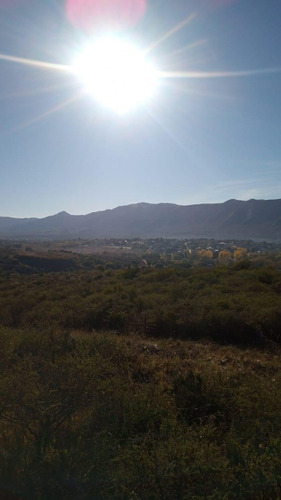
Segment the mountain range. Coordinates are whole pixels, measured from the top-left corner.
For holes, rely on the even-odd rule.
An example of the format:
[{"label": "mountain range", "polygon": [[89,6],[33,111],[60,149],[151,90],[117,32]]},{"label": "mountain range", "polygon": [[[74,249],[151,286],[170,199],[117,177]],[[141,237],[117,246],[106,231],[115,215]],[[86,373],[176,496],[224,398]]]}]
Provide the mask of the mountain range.
[{"label": "mountain range", "polygon": [[90,213],[86,215],[71,215],[65,212],[43,218],[21,218],[0,217],[0,239],[52,239],[99,238],[154,238],[158,237],[173,238],[253,239],[274,240],[281,240],[281,199],[271,200],[257,200],[253,199],[246,201],[232,199],[223,203],[201,204],[184,206],[180,205],[165,203],[156,204],[140,203],[119,207],[109,210]]}]

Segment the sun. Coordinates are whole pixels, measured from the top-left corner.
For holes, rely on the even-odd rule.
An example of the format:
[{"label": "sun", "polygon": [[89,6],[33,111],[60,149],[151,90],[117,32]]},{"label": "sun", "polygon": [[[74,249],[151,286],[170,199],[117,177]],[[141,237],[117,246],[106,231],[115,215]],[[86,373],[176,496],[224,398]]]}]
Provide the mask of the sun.
[{"label": "sun", "polygon": [[146,59],[145,53],[126,40],[116,37],[104,37],[86,46],[83,51],[79,54],[73,65],[73,70],[85,89],[92,95],[97,102],[108,108],[120,114],[124,114],[136,109],[143,105],[154,95],[158,81],[158,76],[157,71],[151,62]]}]

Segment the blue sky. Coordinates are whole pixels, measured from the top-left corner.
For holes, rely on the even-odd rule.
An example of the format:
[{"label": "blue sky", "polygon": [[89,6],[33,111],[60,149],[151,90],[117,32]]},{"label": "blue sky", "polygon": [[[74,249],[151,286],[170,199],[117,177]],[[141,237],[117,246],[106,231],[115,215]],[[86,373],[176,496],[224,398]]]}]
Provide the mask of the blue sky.
[{"label": "blue sky", "polygon": [[[196,17],[180,31],[156,47],[151,55],[158,67],[168,71],[229,72],[280,68],[280,71],[225,78],[178,79],[163,81],[153,99],[144,107],[126,116],[119,116],[97,104],[88,94],[81,94],[78,82],[70,75],[0,60],[0,215],[20,217],[42,217],[65,210],[72,214],[82,214],[137,202],[171,202],[185,205],[206,202],[221,202],[231,198],[243,199],[256,198],[281,198],[281,0],[148,0],[147,11],[142,21],[126,34],[145,48],[195,11]],[[87,35],[70,25],[65,14],[64,1],[22,0],[0,1],[0,53],[61,64],[70,64],[76,52],[85,41]]]}]

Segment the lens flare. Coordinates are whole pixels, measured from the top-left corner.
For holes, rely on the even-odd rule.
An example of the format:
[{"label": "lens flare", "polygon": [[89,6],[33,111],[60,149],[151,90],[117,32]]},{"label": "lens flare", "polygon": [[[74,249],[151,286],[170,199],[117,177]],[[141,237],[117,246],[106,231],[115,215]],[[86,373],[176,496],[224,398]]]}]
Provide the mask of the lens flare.
[{"label": "lens flare", "polygon": [[118,30],[130,27],[136,24],[144,15],[146,8],[146,0],[66,0],[66,9],[68,18],[73,25],[86,31],[92,31],[92,30],[100,27],[104,28],[105,27]]}]

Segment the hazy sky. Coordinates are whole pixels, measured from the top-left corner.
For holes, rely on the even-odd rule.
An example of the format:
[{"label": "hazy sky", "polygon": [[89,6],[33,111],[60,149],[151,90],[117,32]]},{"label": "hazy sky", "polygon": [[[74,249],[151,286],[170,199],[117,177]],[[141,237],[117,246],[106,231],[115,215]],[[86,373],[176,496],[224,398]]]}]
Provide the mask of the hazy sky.
[{"label": "hazy sky", "polygon": [[[150,55],[159,69],[167,71],[229,72],[253,70],[278,69],[274,72],[219,78],[170,79],[161,83],[153,99],[145,106],[125,116],[120,116],[96,103],[87,93],[81,93],[80,85],[73,75],[0,60],[0,215],[21,217],[32,216],[42,217],[65,210],[72,214],[82,214],[122,205],[144,201],[153,203],[164,202],[183,204],[224,201],[228,199],[281,198],[281,0],[148,0],[145,18],[125,34],[140,46],[148,47],[193,13],[197,16],[180,31],[157,46]],[[0,0],[0,53],[9,55],[61,64],[71,64],[74,57],[89,35],[70,24],[66,16],[64,0]]]}]

